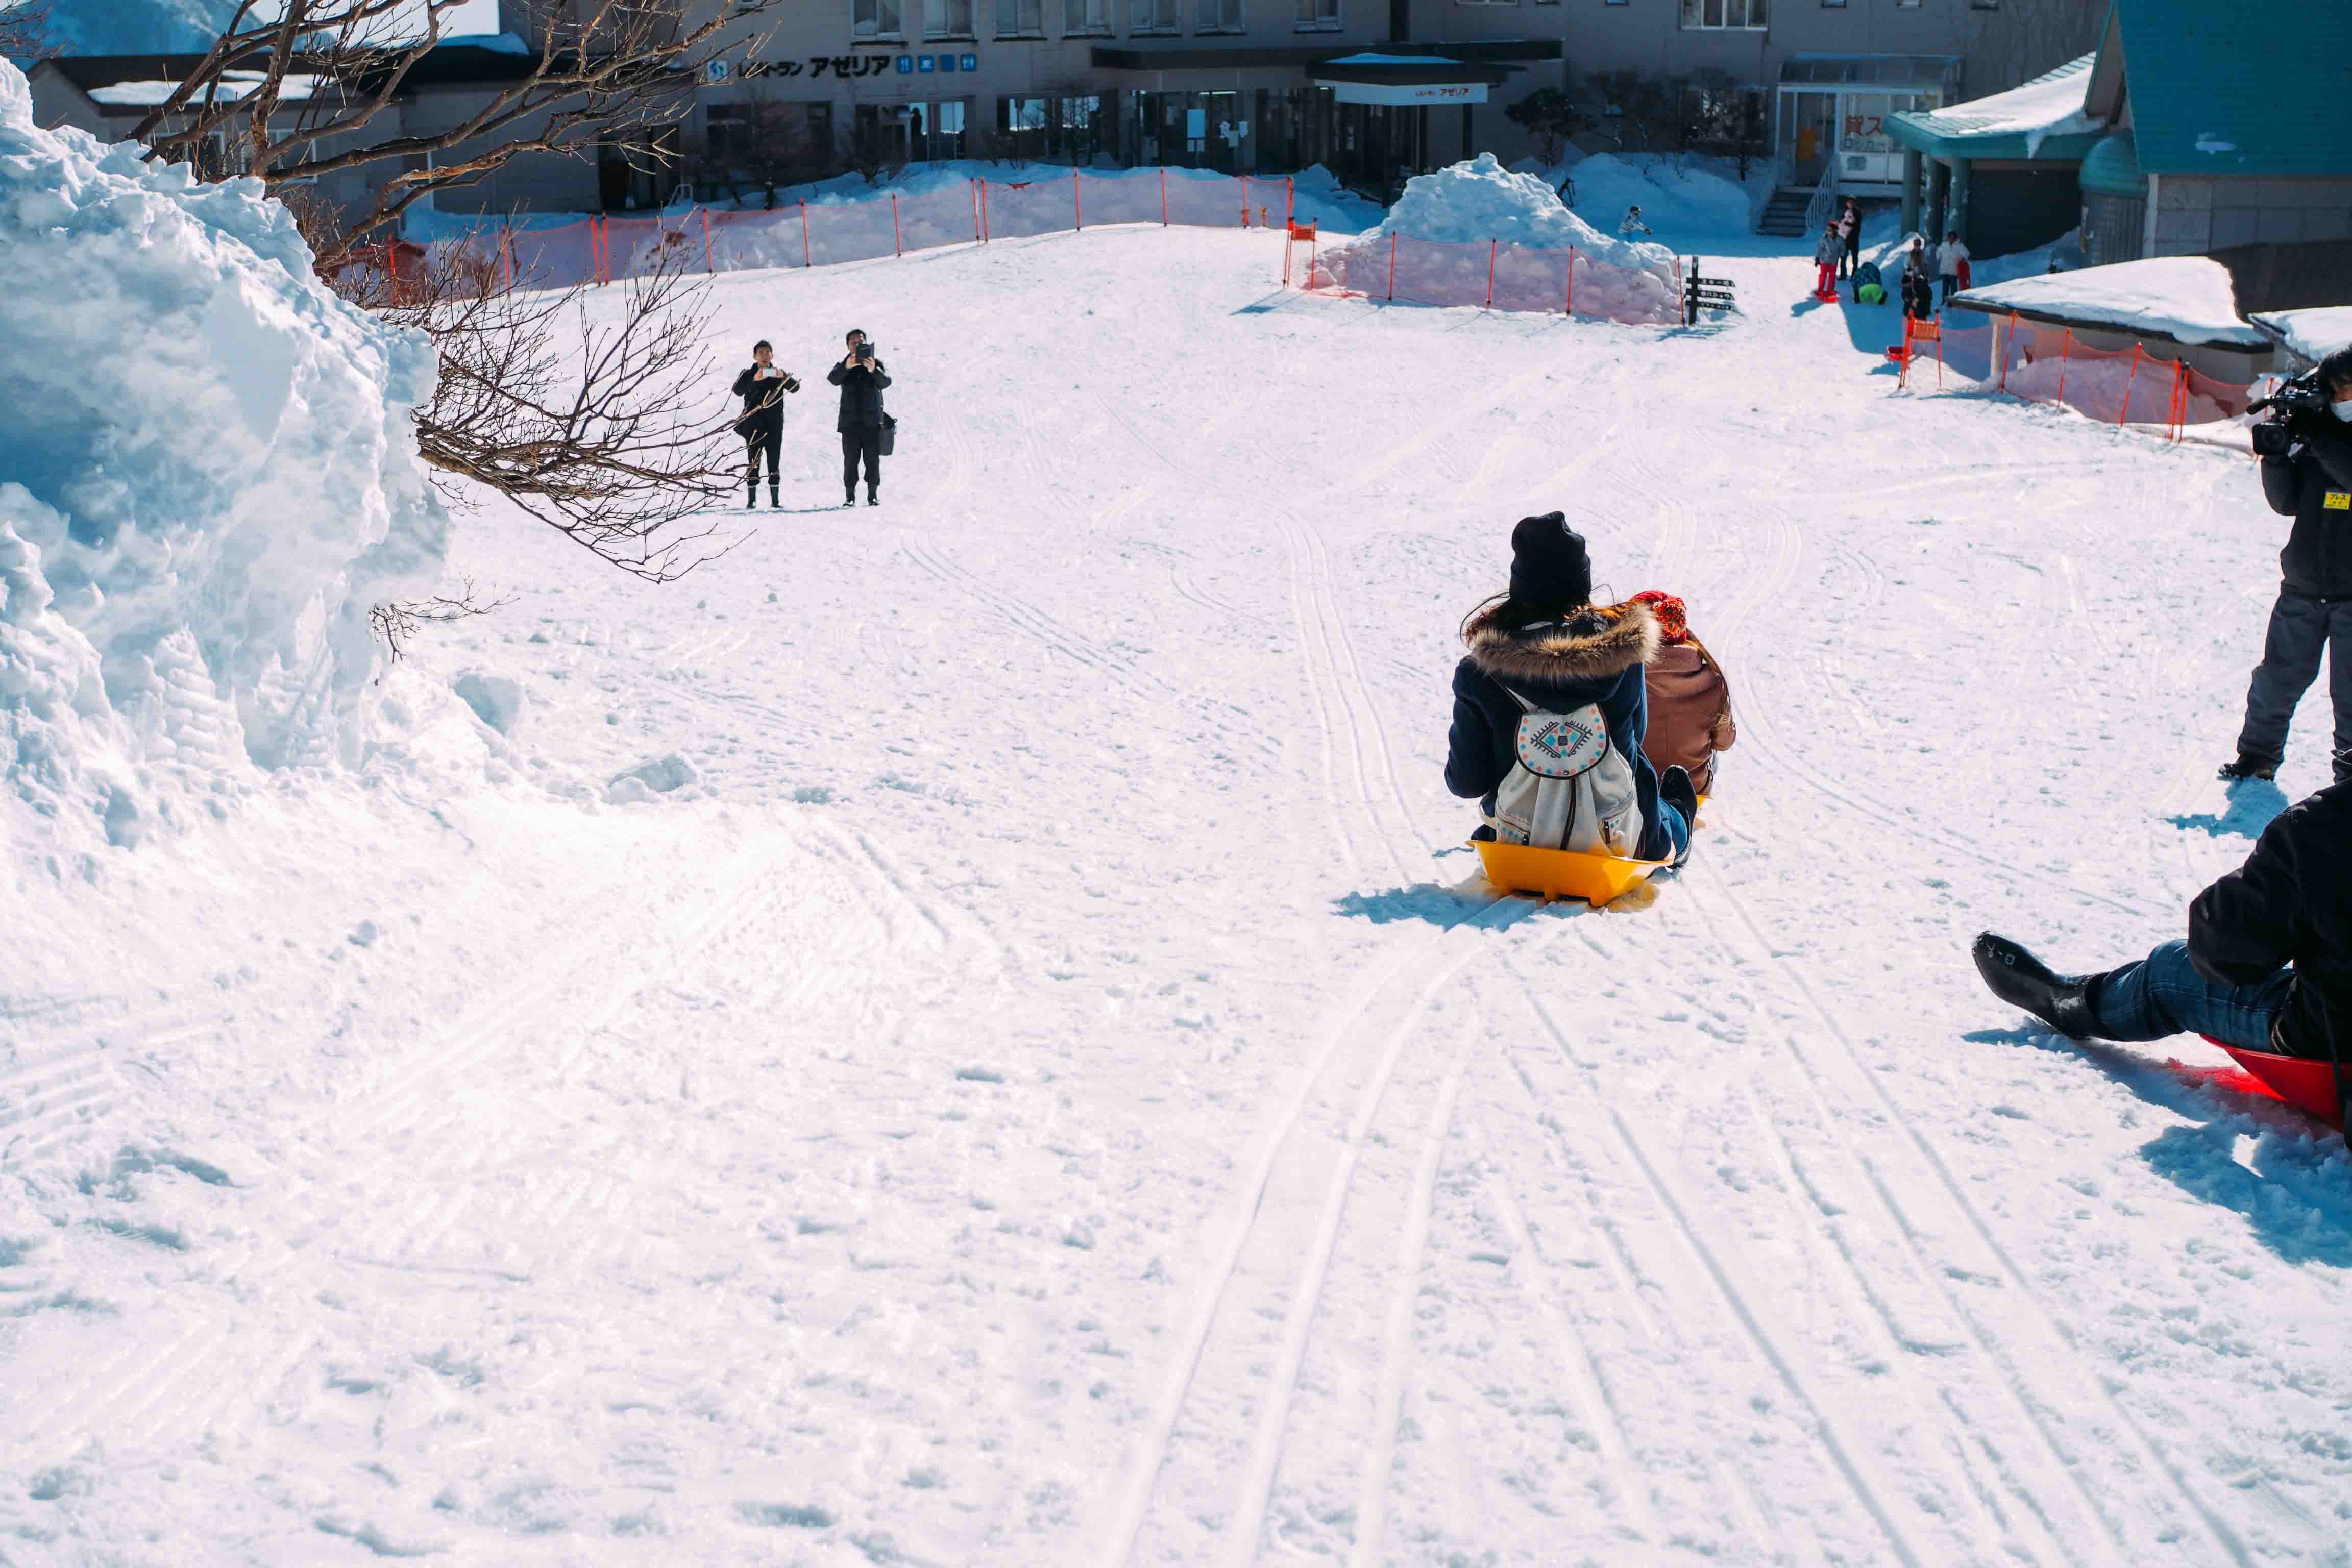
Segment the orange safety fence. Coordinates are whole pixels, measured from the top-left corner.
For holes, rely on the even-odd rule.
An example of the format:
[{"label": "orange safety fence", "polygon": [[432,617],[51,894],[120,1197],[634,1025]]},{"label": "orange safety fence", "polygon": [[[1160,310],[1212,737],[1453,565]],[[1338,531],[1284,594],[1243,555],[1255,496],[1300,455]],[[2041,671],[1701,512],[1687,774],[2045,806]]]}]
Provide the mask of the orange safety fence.
[{"label": "orange safety fence", "polygon": [[1948,371],[1962,381],[2028,402],[2063,405],[2098,422],[2164,427],[2168,439],[2179,439],[2187,426],[2219,422],[2242,416],[2256,394],[2254,387],[2222,381],[2136,344],[2125,349],[2097,349],[2082,342],[2073,330],[2011,316],[1998,317],[1965,312],[1924,321],[1906,319],[1905,342],[1889,353],[1902,366],[1901,384],[1906,386],[1932,360],[1939,384]]},{"label": "orange safety fence", "polygon": [[1332,244],[1322,243],[1312,229],[1291,226],[1288,247],[1307,246],[1305,260],[1286,255],[1285,281],[1308,291],[1420,305],[1455,306],[1580,315],[1638,323],[1680,321],[1680,262],[1652,271],[1603,263],[1572,247],[1533,247],[1495,241],[1467,244],[1423,240],[1392,233],[1372,233]]},{"label": "orange safety fence", "polygon": [[881,258],[934,247],[1069,232],[1117,223],[1247,228],[1286,228],[1295,211],[1295,190],[1288,177],[1228,176],[1180,169],[1150,171],[1118,177],[1076,172],[1015,182],[980,180],[847,202],[794,202],[770,210],[693,210],[639,218],[599,216],[544,228],[496,227],[415,249],[420,267],[427,247],[442,259],[497,268],[505,287],[542,289],[607,283],[649,273],[666,258],[709,272],[814,267]]}]

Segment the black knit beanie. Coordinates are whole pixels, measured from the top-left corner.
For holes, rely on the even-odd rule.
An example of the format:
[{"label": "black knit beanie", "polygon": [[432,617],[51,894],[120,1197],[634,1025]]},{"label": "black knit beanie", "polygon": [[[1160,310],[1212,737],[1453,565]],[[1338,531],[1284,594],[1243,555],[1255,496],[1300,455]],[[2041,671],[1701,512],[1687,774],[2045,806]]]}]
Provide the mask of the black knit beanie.
[{"label": "black knit beanie", "polygon": [[1563,512],[1554,512],[1522,519],[1514,529],[1509,597],[1514,604],[1528,608],[1573,608],[1590,603],[1592,574],[1584,539],[1567,526]]}]

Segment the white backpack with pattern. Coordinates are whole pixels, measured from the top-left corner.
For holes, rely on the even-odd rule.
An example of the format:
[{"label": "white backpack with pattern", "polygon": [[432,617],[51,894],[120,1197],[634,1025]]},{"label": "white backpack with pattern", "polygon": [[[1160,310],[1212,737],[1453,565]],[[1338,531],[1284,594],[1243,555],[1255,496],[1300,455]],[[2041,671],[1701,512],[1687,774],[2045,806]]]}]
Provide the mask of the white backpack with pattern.
[{"label": "white backpack with pattern", "polygon": [[1636,856],[1643,826],[1633,772],[1628,759],[1611,744],[1605,721],[1597,704],[1587,703],[1565,714],[1546,710],[1507,685],[1504,689],[1523,710],[1517,734],[1515,764],[1496,789],[1495,809],[1486,821],[1502,842],[1631,858]]}]

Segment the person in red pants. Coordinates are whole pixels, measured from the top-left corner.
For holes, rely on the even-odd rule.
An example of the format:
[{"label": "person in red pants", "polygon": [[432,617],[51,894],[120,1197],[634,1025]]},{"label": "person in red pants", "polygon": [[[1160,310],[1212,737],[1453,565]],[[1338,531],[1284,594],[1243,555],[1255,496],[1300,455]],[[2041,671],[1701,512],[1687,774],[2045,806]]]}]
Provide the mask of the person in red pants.
[{"label": "person in red pants", "polygon": [[1837,268],[1845,249],[1845,242],[1837,224],[1833,221],[1826,225],[1816,248],[1818,274],[1815,297],[1826,299],[1834,297]]}]

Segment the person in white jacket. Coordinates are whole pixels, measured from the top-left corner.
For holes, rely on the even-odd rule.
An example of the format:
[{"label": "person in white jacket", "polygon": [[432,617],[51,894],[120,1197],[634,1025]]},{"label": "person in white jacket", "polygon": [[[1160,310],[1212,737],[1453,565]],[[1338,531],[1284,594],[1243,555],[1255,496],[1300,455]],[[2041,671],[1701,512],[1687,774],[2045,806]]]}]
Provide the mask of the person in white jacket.
[{"label": "person in white jacket", "polygon": [[1962,274],[1970,255],[1968,247],[1961,242],[1957,228],[1948,229],[1944,242],[1938,247],[1936,254],[1937,272],[1943,286],[1942,304],[1948,307],[1953,296],[1962,288]]},{"label": "person in white jacket", "polygon": [[1653,232],[1642,218],[1642,211],[1638,204],[1631,206],[1627,215],[1621,222],[1618,231],[1621,236],[1629,236],[1637,233],[1649,237]]}]

